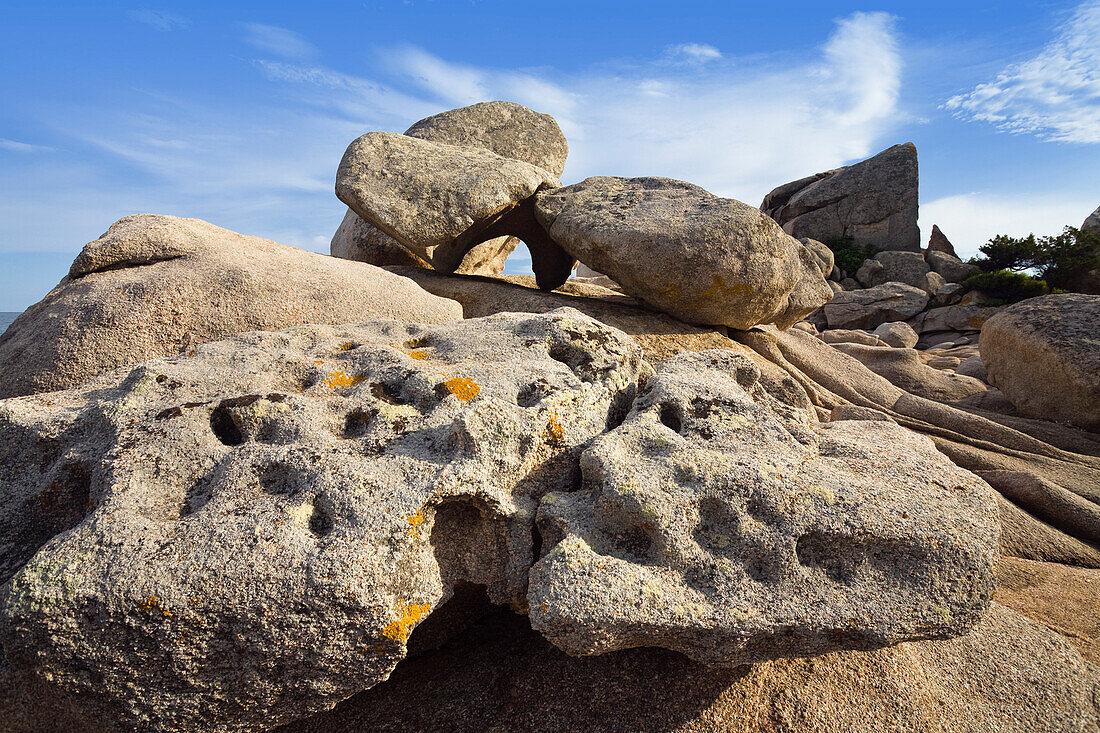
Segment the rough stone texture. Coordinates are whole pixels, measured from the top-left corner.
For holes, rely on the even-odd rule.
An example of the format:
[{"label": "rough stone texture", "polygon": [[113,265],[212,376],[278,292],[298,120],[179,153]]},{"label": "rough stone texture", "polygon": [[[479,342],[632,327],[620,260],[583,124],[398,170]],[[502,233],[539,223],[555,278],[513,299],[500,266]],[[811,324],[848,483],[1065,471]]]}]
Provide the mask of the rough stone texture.
[{"label": "rough stone texture", "polygon": [[[440,113],[414,123],[404,134],[437,143],[485,148],[502,156],[527,162],[545,169],[558,178],[562,175],[568,151],[566,139],[552,117],[510,102],[497,101],[481,103]],[[330,246],[332,255],[382,266],[386,265],[431,266],[407,250],[396,240],[382,232],[349,209]],[[464,257],[456,272],[467,274],[495,274],[502,271],[506,259],[520,241],[514,237],[499,237],[474,246]]]},{"label": "rough stone texture", "polygon": [[480,103],[436,114],[414,123],[404,134],[421,139],[461,146],[486,148],[499,155],[527,162],[546,170],[556,177],[562,176],[568,154],[568,144],[557,123],[552,116],[540,113],[512,102],[494,101]]},{"label": "rough stone texture", "polygon": [[240,234],[198,220],[145,214],[127,217],[115,223],[101,238],[86,245],[74,262],[67,277],[39,303],[26,310],[0,338],[0,397],[69,388],[111,369],[190,350],[198,344],[253,330],[273,330],[304,323],[342,323],[383,317],[437,324],[462,318],[459,304],[426,293],[412,281],[366,264],[348,262]]},{"label": "rough stone texture", "polygon": [[865,346],[851,343],[839,343],[832,346],[856,359],[869,369],[909,393],[940,402],[953,402],[987,390],[989,385],[976,379],[942,371],[925,362],[921,353],[911,348]]},{"label": "rough stone texture", "polygon": [[669,179],[595,177],[567,187],[540,193],[536,201],[536,216],[551,238],[577,259],[617,281],[625,291],[682,320],[692,323],[747,328],[759,323],[775,323],[784,329],[814,311],[833,296],[823,276],[826,266],[820,254],[787,235],[760,211],[735,200],[718,198],[698,186]]},{"label": "rough stone texture", "polygon": [[[926,275],[931,271],[920,252],[884,251],[876,254],[872,260],[867,260],[857,273],[856,278],[866,287],[872,287],[889,282],[900,282],[916,287],[923,287]],[[875,267],[876,262],[881,267]]]},{"label": "rough stone texture", "polygon": [[463,581],[485,585],[492,600],[524,610],[528,570],[537,555],[532,525],[540,496],[575,485],[577,450],[625,409],[644,364],[639,348],[623,334],[567,308],[543,316],[508,314],[434,327],[379,321],[353,326],[304,326],[276,333],[258,332],[199,347],[195,356],[153,361],[106,375],[81,389],[0,402],[0,484],[6,489],[0,527],[3,593],[0,634],[7,674],[0,674],[0,698],[19,697],[142,730],[234,730],[276,725],[326,707],[386,678],[405,653],[409,632]]},{"label": "rough stone texture", "polygon": [[1064,294],[1032,298],[1007,307],[986,322],[982,329],[979,346],[991,383],[1000,389],[1023,415],[1061,421],[1100,432],[1100,295]]},{"label": "rough stone texture", "polygon": [[796,237],[810,237],[826,241],[834,237],[848,235],[857,243],[883,250],[919,251],[917,150],[911,142],[894,146],[860,163],[802,179],[777,188],[766,196],[760,208],[783,226],[784,230]]},{"label": "rough stone texture", "polygon": [[1080,228],[1083,231],[1098,235],[1100,235],[1100,207],[1098,207],[1082,224]]},{"label": "rough stone texture", "polygon": [[948,287],[948,284],[940,274],[930,271],[923,275],[916,286],[928,293],[933,301]]},{"label": "rough stone texture", "polygon": [[883,323],[909,319],[922,311],[928,302],[929,298],[928,294],[918,288],[901,283],[891,282],[871,288],[845,292],[837,294],[823,309],[830,328],[857,328],[872,329]]},{"label": "rough stone texture", "polygon": [[891,346],[899,348],[914,348],[918,341],[918,335],[908,324],[902,321],[882,323],[874,330],[873,335]]},{"label": "rough stone texture", "polygon": [[925,255],[925,259],[930,269],[943,277],[949,283],[961,283],[972,274],[980,271],[979,266],[963,262],[954,255],[939,251],[929,250]]},{"label": "rough stone texture", "polygon": [[835,259],[834,254],[830,248],[822,242],[805,236],[798,241],[814,255],[818,262],[823,276],[828,279],[834,275],[835,271]]},{"label": "rough stone texture", "polygon": [[1094,694],[1098,673],[1067,640],[1051,630],[998,604],[969,635],[947,641],[912,642],[873,652],[844,652],[808,659],[786,659],[733,669],[713,669],[660,649],[637,649],[578,659],[567,656],[530,630],[523,617],[494,612],[438,652],[404,662],[387,682],[328,712],[288,727],[281,733],[400,733],[439,730],[473,733],[496,731],[623,733],[658,731],[673,733],[790,733],[801,730],[828,733],[897,733],[1021,731],[1052,733],[1096,730],[1098,720]]},{"label": "rough stone texture", "polygon": [[591,654],[642,646],[671,648],[699,661],[730,665],[849,649],[873,649],[909,639],[951,637],[972,627],[985,611],[992,589],[992,563],[998,529],[993,492],[973,475],[952,465],[925,439],[888,422],[843,421],[813,427],[762,389],[753,361],[725,350],[680,355],[659,363],[622,426],[597,438],[581,457],[582,489],[544,496],[537,519],[547,552],[532,569],[528,597],[531,626],[571,654]]},{"label": "rough stone texture", "polygon": [[977,332],[981,330],[988,319],[1000,311],[1001,307],[984,307],[976,305],[955,305],[933,308],[917,315],[907,322],[920,334],[948,331],[957,332]]},{"label": "rough stone texture", "polygon": [[336,195],[360,216],[442,271],[452,272],[461,264],[471,241],[458,239],[464,234],[468,238],[488,227],[543,187],[558,187],[557,177],[545,169],[477,147],[460,147],[386,132],[372,132],[358,138],[349,145],[337,171]]},{"label": "rough stone texture", "polygon": [[840,280],[840,284],[843,290],[847,291],[860,289],[864,286],[855,279],[851,277],[847,277]]},{"label": "rough stone texture", "polygon": [[[839,350],[797,330],[779,331],[766,326],[746,332],[730,332],[733,336],[794,378],[821,415],[826,415],[838,405],[856,405],[881,411],[901,425],[928,436],[955,464],[973,471],[1009,471],[1031,474],[1095,504],[1100,504],[1100,436],[1048,421],[1023,418],[957,403],[948,405],[906,392]],[[1069,563],[1085,567],[1100,567],[1100,551],[1068,534],[1073,527],[1048,524],[1004,500],[1001,507],[1009,507],[1014,513],[1002,512],[1002,551],[1025,557]]]},{"label": "rough stone texture", "polygon": [[988,375],[984,363],[979,355],[973,355],[962,360],[956,369],[956,373],[960,375],[972,377],[988,382]]},{"label": "rough stone texture", "polygon": [[823,341],[830,344],[839,343],[856,343],[871,346],[887,346],[888,344],[876,336],[863,330],[855,329],[832,329],[822,332],[820,336]]},{"label": "rough stone texture", "polygon": [[952,244],[941,231],[938,226],[934,224],[930,236],[927,249],[928,252],[942,252],[957,258],[957,254]]}]

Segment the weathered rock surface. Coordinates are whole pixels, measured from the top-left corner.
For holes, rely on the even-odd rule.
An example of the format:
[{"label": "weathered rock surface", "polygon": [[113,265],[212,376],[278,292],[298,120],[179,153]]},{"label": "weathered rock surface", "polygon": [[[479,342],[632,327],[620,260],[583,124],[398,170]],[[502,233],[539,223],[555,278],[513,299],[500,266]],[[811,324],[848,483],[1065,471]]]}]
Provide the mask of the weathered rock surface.
[{"label": "weathered rock surface", "polygon": [[911,142],[894,146],[860,163],[801,179],[777,188],[766,196],[760,208],[783,226],[784,230],[796,237],[810,237],[825,241],[838,236],[852,236],[855,242],[882,250],[919,251],[917,150]]},{"label": "weathered rock surface", "polygon": [[434,324],[462,319],[459,304],[429,294],[411,281],[367,264],[351,263],[226,230],[200,220],[146,214],[127,217],[115,223],[101,238],[86,245],[74,262],[67,277],[40,302],[23,313],[0,339],[0,398],[72,387],[111,369],[190,350],[199,344],[254,330],[273,330],[304,323],[344,323],[386,317]]},{"label": "weathered rock surface", "polygon": [[1034,298],[1006,307],[986,322],[982,329],[979,345],[991,384],[999,388],[1023,415],[1062,421],[1100,433],[1100,295],[1064,294]]},{"label": "weathered rock surface", "polygon": [[535,272],[548,289],[560,285],[570,275],[574,262],[542,232],[534,221],[529,200],[538,189],[560,186],[555,175],[532,164],[502,156],[483,148],[448,145],[390,133],[372,132],[355,139],[346,150],[337,173],[336,195],[357,214],[445,273],[456,271],[471,247],[498,236],[517,235],[528,244]]},{"label": "weathered rock surface", "polygon": [[878,347],[887,346],[888,344],[876,336],[866,331],[858,329],[830,329],[820,333],[820,338],[825,342],[830,344],[839,343],[854,343]]},{"label": "weathered rock surface", "polygon": [[[531,163],[560,178],[569,151],[566,139],[552,117],[510,102],[497,101],[481,103],[440,113],[414,123],[404,134],[437,143],[484,148],[503,156]],[[424,260],[412,254],[396,240],[365,221],[350,209],[330,245],[332,255],[382,266],[395,265],[430,267]],[[464,257],[456,272],[467,274],[495,274],[502,271],[506,259],[520,241],[514,237],[500,237],[474,246]]]},{"label": "weathered rock surface", "polygon": [[883,323],[909,319],[921,312],[928,303],[929,295],[921,289],[901,283],[891,282],[875,287],[836,294],[830,302],[825,304],[823,310],[830,328],[855,328],[872,329]]},{"label": "weathered rock surface", "polygon": [[538,520],[546,553],[532,570],[528,597],[531,626],[571,654],[589,654],[652,645],[677,650],[696,660],[731,665],[847,649],[873,649],[906,640],[954,636],[972,627],[985,611],[992,589],[992,563],[998,531],[994,495],[984,483],[948,462],[927,440],[887,422],[848,421],[812,427],[761,388],[753,361],[726,350],[677,355],[659,364],[622,426],[597,438],[581,457],[583,484],[579,492],[546,494],[540,506]]},{"label": "weathered rock surface", "polygon": [[933,224],[927,248],[928,252],[942,252],[957,258],[957,254],[952,244],[942,232],[937,225]]},{"label": "weathered rock surface", "polygon": [[1098,207],[1082,224],[1080,228],[1083,231],[1098,235],[1100,235],[1100,207]]},{"label": "weathered rock surface", "polygon": [[923,287],[926,275],[931,271],[920,252],[894,251],[884,251],[876,254],[871,260],[867,260],[857,273],[856,278],[866,287],[872,287],[889,282],[901,282],[914,287]]},{"label": "weathered rock surface", "polygon": [[595,177],[564,188],[544,191],[537,196],[536,216],[549,235],[572,256],[615,280],[625,291],[682,320],[692,323],[747,328],[759,323],[775,323],[784,329],[816,310],[833,295],[822,274],[832,267],[819,253],[787,235],[760,211],[735,200],[716,197],[698,186],[672,179]]},{"label": "weathered rock surface", "polygon": [[930,269],[943,277],[949,283],[961,283],[969,276],[980,271],[979,266],[963,262],[954,255],[939,251],[929,250],[925,255],[925,259]]},{"label": "weathered rock surface", "polygon": [[[627,336],[569,309],[544,316],[504,315],[434,327],[378,321],[355,326],[304,326],[276,333],[254,333],[199,347],[194,357],[158,360],[103,376],[83,389],[0,402],[0,483],[5,489],[0,525],[2,575],[0,699],[19,699],[79,718],[120,722],[120,727],[148,730],[227,730],[269,727],[327,707],[386,678],[405,653],[409,632],[463,581],[485,585],[491,600],[523,610],[528,569],[537,557],[532,525],[540,497],[575,485],[577,450],[624,410],[645,361]],[[15,727],[8,713],[0,712],[0,729]]]},{"label": "weathered rock surface", "polygon": [[976,379],[945,372],[924,361],[921,353],[911,348],[891,347],[883,348],[850,343],[836,343],[834,347],[857,360],[873,372],[887,379],[892,384],[914,395],[942,402],[954,402],[988,390],[988,385]]},{"label": "weathered rock surface", "polygon": [[916,332],[904,321],[882,323],[873,331],[873,335],[893,347],[911,349],[916,346],[919,338]]},{"label": "weathered rock surface", "polygon": [[959,304],[934,308],[918,314],[909,320],[910,325],[920,334],[949,331],[958,332],[965,332],[970,331],[976,333],[982,329],[987,320],[997,313],[1001,308]]}]

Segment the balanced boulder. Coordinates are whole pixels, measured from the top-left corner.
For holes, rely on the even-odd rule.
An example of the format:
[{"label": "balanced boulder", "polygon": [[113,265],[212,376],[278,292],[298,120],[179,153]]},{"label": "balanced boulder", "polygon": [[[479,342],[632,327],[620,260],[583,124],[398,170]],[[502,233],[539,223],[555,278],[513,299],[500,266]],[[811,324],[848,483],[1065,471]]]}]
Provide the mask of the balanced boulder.
[{"label": "balanced boulder", "polygon": [[345,152],[337,174],[336,193],[355,212],[439,270],[454,273],[471,247],[499,236],[514,235],[526,242],[531,252],[532,265],[541,286],[551,289],[566,281],[576,262],[551,241],[534,221],[532,196],[540,189],[560,186],[556,177],[545,169],[480,148],[449,145],[386,132],[371,132],[353,141]]},{"label": "balanced boulder", "polygon": [[[543,168],[560,178],[569,151],[566,140],[553,117],[510,102],[494,101],[442,112],[414,123],[404,134],[433,142],[488,149],[502,156],[524,161]],[[332,255],[382,266],[391,265],[432,266],[408,250],[396,240],[365,221],[349,208],[330,245]],[[518,239],[509,236],[492,239],[476,245],[466,254],[456,271],[465,274],[495,274],[502,271],[506,259],[519,243]]]},{"label": "balanced boulder", "polygon": [[115,223],[103,236],[85,246],[72,265],[69,274],[44,299],[22,313],[0,339],[0,398],[72,387],[113,368],[189,351],[199,344],[254,330],[272,330],[305,323],[340,323],[387,318],[433,323],[456,321],[463,315],[456,302],[431,295],[409,280],[368,264],[349,262],[229,231],[200,220],[146,214],[127,217]]},{"label": "balanced boulder", "polygon": [[731,199],[720,198],[695,185],[666,178],[635,178],[597,177],[563,188],[542,191],[536,198],[536,217],[548,234],[572,256],[615,280],[623,290],[686,322],[747,328],[760,323],[774,323],[785,328],[802,319],[833,297],[823,275],[832,268],[832,262],[785,233],[757,209]]},{"label": "balanced boulder", "polygon": [[1007,307],[985,322],[982,328],[979,345],[990,383],[1000,389],[1023,415],[1062,421],[1094,431],[1100,431],[1100,296],[1080,294],[1060,294],[1029,299]]},{"label": "balanced boulder", "polygon": [[920,250],[918,219],[918,169],[916,148],[911,142],[894,146],[860,163],[807,177],[778,187],[766,196],[760,208],[783,226],[784,230],[796,237],[811,237],[822,241],[849,236],[858,244],[881,250],[902,250],[916,252]]}]

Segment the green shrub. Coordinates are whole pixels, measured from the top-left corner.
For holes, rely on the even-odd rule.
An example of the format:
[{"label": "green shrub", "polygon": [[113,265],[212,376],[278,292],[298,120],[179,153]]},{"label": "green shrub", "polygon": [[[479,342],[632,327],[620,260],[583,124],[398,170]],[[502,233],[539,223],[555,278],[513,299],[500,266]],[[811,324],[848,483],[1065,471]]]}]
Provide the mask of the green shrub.
[{"label": "green shrub", "polygon": [[834,235],[823,240],[833,253],[835,265],[846,272],[851,278],[865,260],[873,257],[878,251],[871,246],[857,244],[851,235]]},{"label": "green shrub", "polygon": [[995,274],[1001,271],[1032,270],[1053,289],[1071,292],[1096,292],[1100,269],[1100,236],[1089,232],[1084,232],[1067,225],[1060,235],[1037,238],[1033,235],[1023,238],[1015,238],[1004,235],[998,235],[979,248],[983,256],[971,259],[971,263],[978,265],[985,273]]},{"label": "green shrub", "polygon": [[972,274],[964,282],[964,286],[979,291],[990,298],[981,305],[1000,305],[1017,302],[1025,299],[1046,294],[1050,291],[1046,281],[1025,274],[1002,269],[992,272],[981,272]]},{"label": "green shrub", "polygon": [[992,238],[985,244],[979,247],[982,257],[972,259],[971,263],[977,265],[984,271],[989,273],[1006,270],[1022,270],[1034,267],[1040,252],[1039,246],[1033,234],[1025,238],[1015,238],[1004,235],[998,235]]}]

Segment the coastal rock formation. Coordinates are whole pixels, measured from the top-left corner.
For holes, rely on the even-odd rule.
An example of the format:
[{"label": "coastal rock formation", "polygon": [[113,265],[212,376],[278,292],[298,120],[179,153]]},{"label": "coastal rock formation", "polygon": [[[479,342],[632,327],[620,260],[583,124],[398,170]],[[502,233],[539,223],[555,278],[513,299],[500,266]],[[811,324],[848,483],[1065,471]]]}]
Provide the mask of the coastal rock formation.
[{"label": "coastal rock formation", "polygon": [[982,327],[979,347],[991,382],[1025,415],[1057,420],[1100,432],[1100,332],[1096,329],[1100,321],[1100,295],[1062,294],[1029,299],[1007,307],[988,320]]},{"label": "coastal rock formation", "polygon": [[785,231],[798,238],[805,237],[828,241],[837,237],[851,236],[857,244],[887,250],[919,251],[917,150],[911,142],[894,146],[860,163],[807,177],[776,188],[765,197],[760,209],[779,223]]},{"label": "coastal rock formation", "polygon": [[0,643],[9,674],[0,676],[0,700],[29,694],[77,717],[120,721],[127,728],[153,730],[238,730],[270,727],[327,707],[386,678],[405,654],[408,634],[463,582],[484,585],[491,600],[524,610],[527,572],[539,552],[532,528],[540,497],[578,483],[576,451],[624,411],[645,364],[630,338],[570,309],[541,316],[509,314],[433,327],[378,321],[355,326],[304,326],[276,333],[258,332],[198,347],[194,356],[155,361],[105,375],[81,389],[0,402],[0,552],[4,600],[0,610]]},{"label": "coastal rock formation", "polygon": [[696,185],[664,178],[627,178],[597,177],[563,188],[545,191],[536,196],[536,215],[539,223],[570,255],[612,278],[627,292],[686,322],[747,328],[759,323],[775,323],[784,329],[820,307],[833,295],[822,274],[832,267],[820,254],[789,236],[756,209],[734,200],[717,197]]},{"label": "coastal rock formation", "polygon": [[896,282],[889,282],[875,287],[839,293],[823,307],[824,315],[830,328],[874,328],[883,323],[909,319],[922,311],[928,302],[929,298],[928,294],[919,288]]},{"label": "coastal rock formation", "polygon": [[273,330],[304,323],[335,323],[390,318],[438,324],[462,318],[459,304],[430,295],[409,280],[369,265],[347,262],[229,231],[200,220],[145,214],[119,219],[103,236],[85,246],[72,265],[69,274],[44,299],[24,312],[0,339],[0,398],[72,387],[113,368],[190,351],[200,344],[251,330]]},{"label": "coastal rock formation", "polygon": [[547,552],[532,570],[528,599],[532,627],[571,654],[594,654],[646,645],[675,649],[698,661],[730,665],[849,649],[873,649],[907,640],[951,637],[974,625],[985,610],[993,587],[992,564],[997,534],[994,495],[985,484],[948,462],[928,440],[888,422],[846,421],[814,427],[764,391],[752,360],[728,351],[707,351],[664,360],[642,391],[622,426],[598,438],[582,455],[583,487],[579,492],[546,494],[539,508],[539,526]]},{"label": "coastal rock formation", "polygon": [[353,211],[439,270],[454,273],[471,247],[498,236],[519,235],[531,250],[533,269],[546,289],[559,286],[569,275],[575,262],[541,231],[534,221],[530,198],[540,189],[560,186],[555,176],[544,169],[512,158],[507,158],[483,148],[448,145],[385,132],[370,132],[353,141],[345,152],[337,174],[336,193]]},{"label": "coastal rock formation", "polygon": [[944,253],[957,258],[957,254],[952,244],[942,232],[934,223],[928,243],[927,251]]},{"label": "coastal rock formation", "polygon": [[[510,102],[494,101],[442,112],[414,123],[404,134],[428,141],[463,146],[484,148],[503,156],[531,163],[558,177],[562,176],[568,151],[566,139],[552,117]],[[396,240],[365,221],[350,208],[330,244],[331,255],[378,265],[402,265],[430,267],[428,263],[410,252]],[[507,236],[492,239],[474,246],[464,257],[456,272],[467,274],[495,274],[502,271],[506,259],[520,241],[514,237]]]}]

